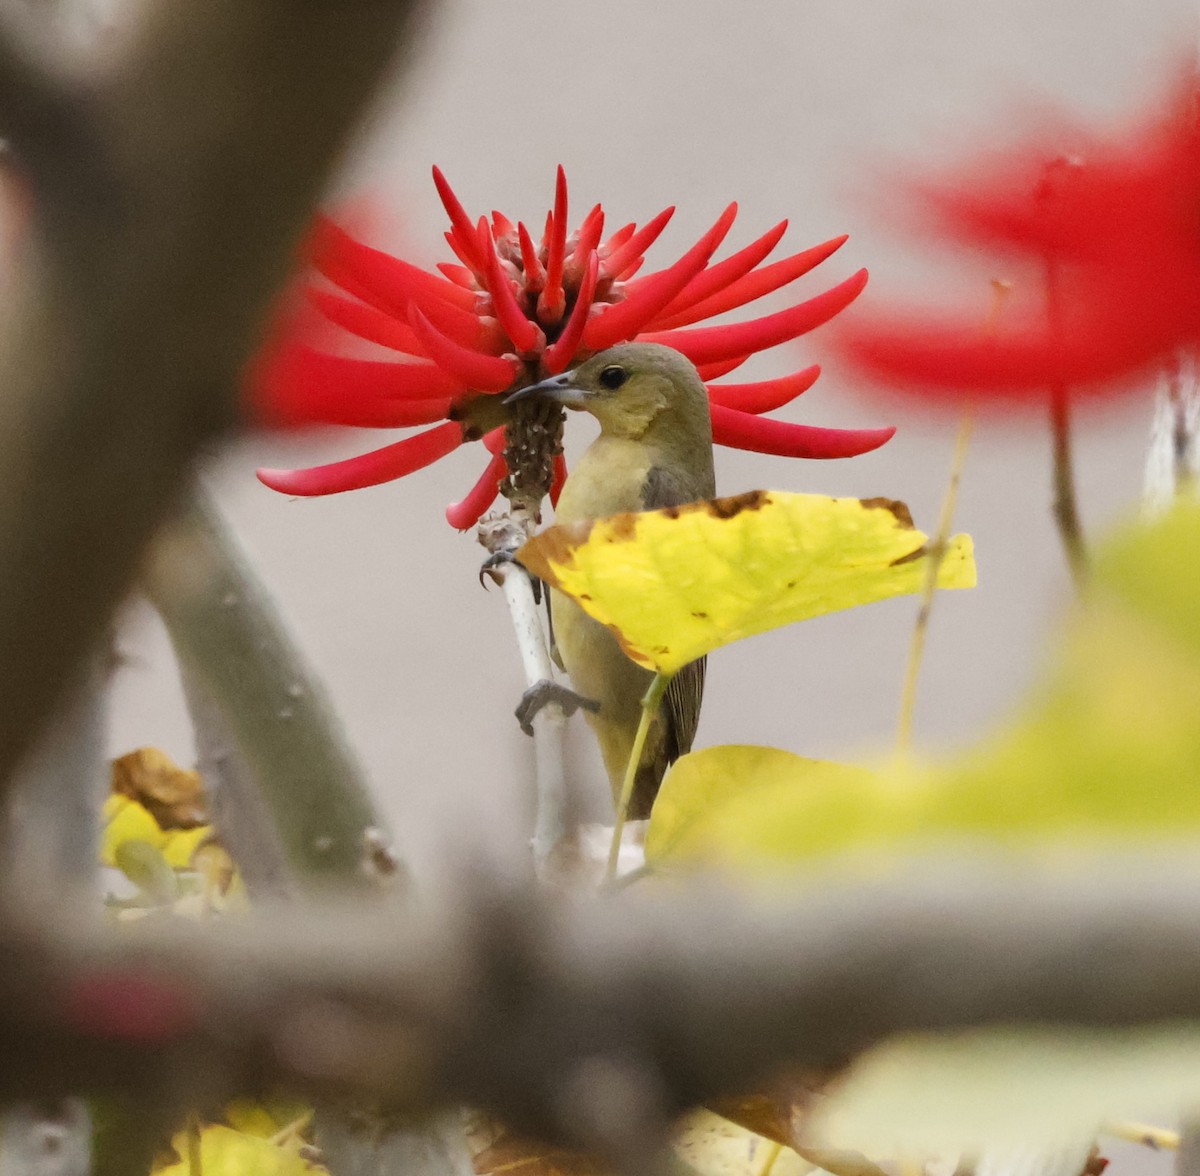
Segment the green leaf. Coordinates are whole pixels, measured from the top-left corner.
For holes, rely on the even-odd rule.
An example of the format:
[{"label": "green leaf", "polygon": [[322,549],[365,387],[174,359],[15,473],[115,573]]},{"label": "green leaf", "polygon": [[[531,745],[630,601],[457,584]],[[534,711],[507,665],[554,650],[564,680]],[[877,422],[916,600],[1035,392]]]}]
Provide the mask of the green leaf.
[{"label": "green leaf", "polygon": [[[532,572],[574,598],[589,614],[613,630],[626,653],[641,665],[668,674],[724,644],[797,621],[924,589],[928,563],[925,535],[916,530],[904,504],[883,498],[864,500],[754,490],[736,497],[552,527],[522,546],[517,556]],[[971,587],[976,581],[970,537],[960,535],[950,540],[937,583],[944,588]]]}]

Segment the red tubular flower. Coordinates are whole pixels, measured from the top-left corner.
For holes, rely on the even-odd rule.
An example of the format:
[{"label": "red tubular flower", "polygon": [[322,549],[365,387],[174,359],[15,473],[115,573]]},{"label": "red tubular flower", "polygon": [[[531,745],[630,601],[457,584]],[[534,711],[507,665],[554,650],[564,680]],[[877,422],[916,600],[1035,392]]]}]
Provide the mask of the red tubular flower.
[{"label": "red tubular flower", "polygon": [[[1043,279],[1016,288],[1017,305],[990,328],[978,320],[942,320],[900,312],[869,318],[842,332],[841,342],[852,357],[880,379],[928,399],[1001,397],[1044,405],[1047,387],[1070,385],[1092,393],[1128,386],[1127,377],[1200,340],[1200,128],[1196,113],[1196,86],[1193,80],[1176,98],[1171,109],[1119,136],[1084,141],[1083,150],[1066,158],[1039,142],[1010,152],[998,164],[974,166],[928,194],[937,217],[953,238],[974,246],[1013,251],[1040,265],[1053,280],[1053,310],[1048,313]],[[1068,140],[1078,144],[1082,137],[1073,131]]]},{"label": "red tubular flower", "polygon": [[[435,428],[359,457],[308,470],[259,470],[263,483],[286,494],[318,495],[365,487],[406,475],[438,459],[466,440],[483,439],[491,455],[483,475],[466,497],[446,511],[452,525],[466,530],[491,506],[508,471],[503,460],[506,409],[499,394],[557,373],[616,343],[641,338],[676,347],[695,362],[705,380],[717,380],[759,351],[787,342],[822,324],[855,299],[867,280],[865,271],[787,310],[737,324],[684,329],[695,323],[746,304],[794,281],[834,253],[847,238],[839,237],[769,265],[762,265],[786,230],[786,221],[720,262],[711,263],[737,216],[732,204],[692,248],[666,269],[634,277],[674,210],[668,208],[643,226],[625,225],[604,239],[604,210],[594,206],[575,233],[567,232],[568,194],[564,172],[558,169],[555,200],[540,241],[498,212],[474,222],[436,167],[433,178],[452,225],[445,237],[457,261],[426,271],[360,243],[326,218],[319,219],[309,241],[309,255],[315,269],[342,292],[309,288],[309,307],[344,333],[398,354],[399,360],[351,358],[323,353],[300,329],[285,331],[255,360],[248,377],[258,417],[277,424],[328,423],[376,428],[438,423]],[[894,430],[832,430],[759,418],[791,401],[814,383],[820,368],[812,367],[773,381],[711,386],[715,441],[759,452],[814,458],[848,457],[882,446]],[[567,474],[561,456],[555,463],[552,500]]]}]

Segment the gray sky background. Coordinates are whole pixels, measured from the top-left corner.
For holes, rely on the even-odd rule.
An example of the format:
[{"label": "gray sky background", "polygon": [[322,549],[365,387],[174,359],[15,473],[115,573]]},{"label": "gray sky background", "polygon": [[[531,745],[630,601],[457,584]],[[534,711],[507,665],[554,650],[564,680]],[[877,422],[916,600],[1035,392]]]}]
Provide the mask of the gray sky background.
[{"label": "gray sky background", "polygon": [[[815,294],[865,264],[873,273],[863,304],[907,291],[984,306],[987,268],[970,271],[902,238],[884,216],[899,177],[1016,134],[1048,103],[1098,122],[1155,99],[1196,40],[1200,14],[1185,0],[817,0],[785,2],[451,0],[427,32],[416,67],[383,99],[338,187],[345,196],[366,195],[385,209],[372,241],[426,263],[448,259],[429,166],[440,164],[473,215],[495,208],[539,226],[552,199],[555,163],[564,163],[572,187],[573,223],[598,200],[614,225],[680,206],[651,260],[673,261],[733,198],[742,209],[726,248],[738,248],[784,216],[792,220],[780,254],[849,231],[852,241],[796,288]],[[408,852],[431,864],[474,829],[514,851],[525,833],[533,751],[511,716],[523,684],[501,596],[477,585],[481,549],[442,520],[444,504],[462,496],[483,467],[478,445],[396,484],[321,500],[288,501],[254,480],[255,465],[311,465],[386,444],[397,434],[345,431],[298,439],[251,438],[215,461],[209,473],[220,500],[326,681]],[[938,599],[918,710],[918,739],[932,750],[965,745],[999,722],[1034,676],[1069,591],[1049,514],[1049,443],[1038,422],[978,428],[965,475],[957,522],[976,539],[980,588]],[[804,624],[718,652],[712,659],[698,743],[771,743],[814,757],[853,758],[888,748],[915,604],[908,598]],[[719,450],[721,492],[767,487],[907,499],[919,524],[934,526],[957,425],[873,399],[824,354],[820,330],[744,369],[763,378],[821,360],[826,374],[781,416],[837,427],[897,423],[901,432],[880,453],[849,461],[818,464]],[[165,640],[144,607],[131,606],[120,638],[129,661],[116,680],[112,751],[153,743],[190,763],[192,746]],[[1086,523],[1097,534],[1137,500],[1150,413],[1150,396],[1083,417],[1078,432],[1079,479]],[[570,737],[578,770],[597,785],[604,777],[582,722]],[[591,421],[571,417],[568,452],[587,444]]]}]

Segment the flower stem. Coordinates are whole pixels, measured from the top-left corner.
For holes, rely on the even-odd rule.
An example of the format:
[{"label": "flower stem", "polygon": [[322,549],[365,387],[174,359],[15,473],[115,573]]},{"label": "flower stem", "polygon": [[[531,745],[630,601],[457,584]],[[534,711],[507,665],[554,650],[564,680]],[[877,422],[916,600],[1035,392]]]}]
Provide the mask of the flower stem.
[{"label": "flower stem", "polygon": [[930,548],[920,605],[911,639],[901,697],[897,739],[898,750],[905,753],[911,745],[918,681],[939,572],[945,557],[962,475],[973,429],[973,414],[968,410],[961,421],[952,462],[949,480],[943,500],[935,539]]},{"label": "flower stem", "polygon": [[[1050,386],[1050,417],[1053,453],[1053,494],[1052,509],[1076,589],[1082,588],[1087,578],[1088,560],[1076,494],[1071,443],[1069,389],[1060,381]],[[1057,262],[1048,256],[1045,267],[1045,297],[1048,328],[1052,339],[1061,337],[1063,310]]]},{"label": "flower stem", "polygon": [[615,878],[624,826],[629,805],[649,729],[657,713],[663,697],[674,675],[659,671],[655,676],[641,702],[642,712],[619,797],[613,834],[604,881],[609,882]]},{"label": "flower stem", "polygon": [[1067,388],[1056,384],[1051,390],[1050,412],[1053,447],[1053,512],[1066,555],[1072,577],[1077,589],[1082,588],[1087,579],[1088,559],[1076,495],[1070,432],[1070,411]]}]

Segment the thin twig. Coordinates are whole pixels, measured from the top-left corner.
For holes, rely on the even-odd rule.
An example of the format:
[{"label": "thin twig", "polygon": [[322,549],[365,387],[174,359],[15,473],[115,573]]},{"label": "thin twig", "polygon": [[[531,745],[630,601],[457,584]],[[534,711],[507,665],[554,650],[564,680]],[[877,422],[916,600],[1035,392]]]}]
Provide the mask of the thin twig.
[{"label": "thin twig", "polygon": [[1099,1133],[1157,1150],[1176,1150],[1180,1147],[1181,1132],[1149,1124],[1130,1121],[1112,1121],[1102,1125]]},{"label": "thin twig", "polygon": [[[1052,441],[1053,465],[1053,487],[1052,510],[1067,559],[1072,578],[1077,589],[1083,588],[1088,572],[1088,560],[1075,485],[1071,440],[1069,389],[1060,382],[1054,382],[1049,389],[1049,411]],[[1062,305],[1058,265],[1054,259],[1047,258],[1045,269],[1045,288],[1047,317],[1050,338],[1061,338],[1064,309]]]},{"label": "thin twig", "polygon": [[937,589],[938,577],[948,545],[959,488],[973,428],[973,417],[969,409],[961,422],[956,442],[949,480],[942,504],[934,542],[931,546],[919,608],[912,635],[902,691],[896,748],[903,754],[911,747],[918,682],[932,609]]},{"label": "thin twig", "polygon": [[616,876],[623,834],[629,807],[649,730],[657,715],[664,695],[674,675],[661,672],[656,673],[641,702],[641,715],[617,803],[614,827],[604,878],[604,883],[611,883]]}]

